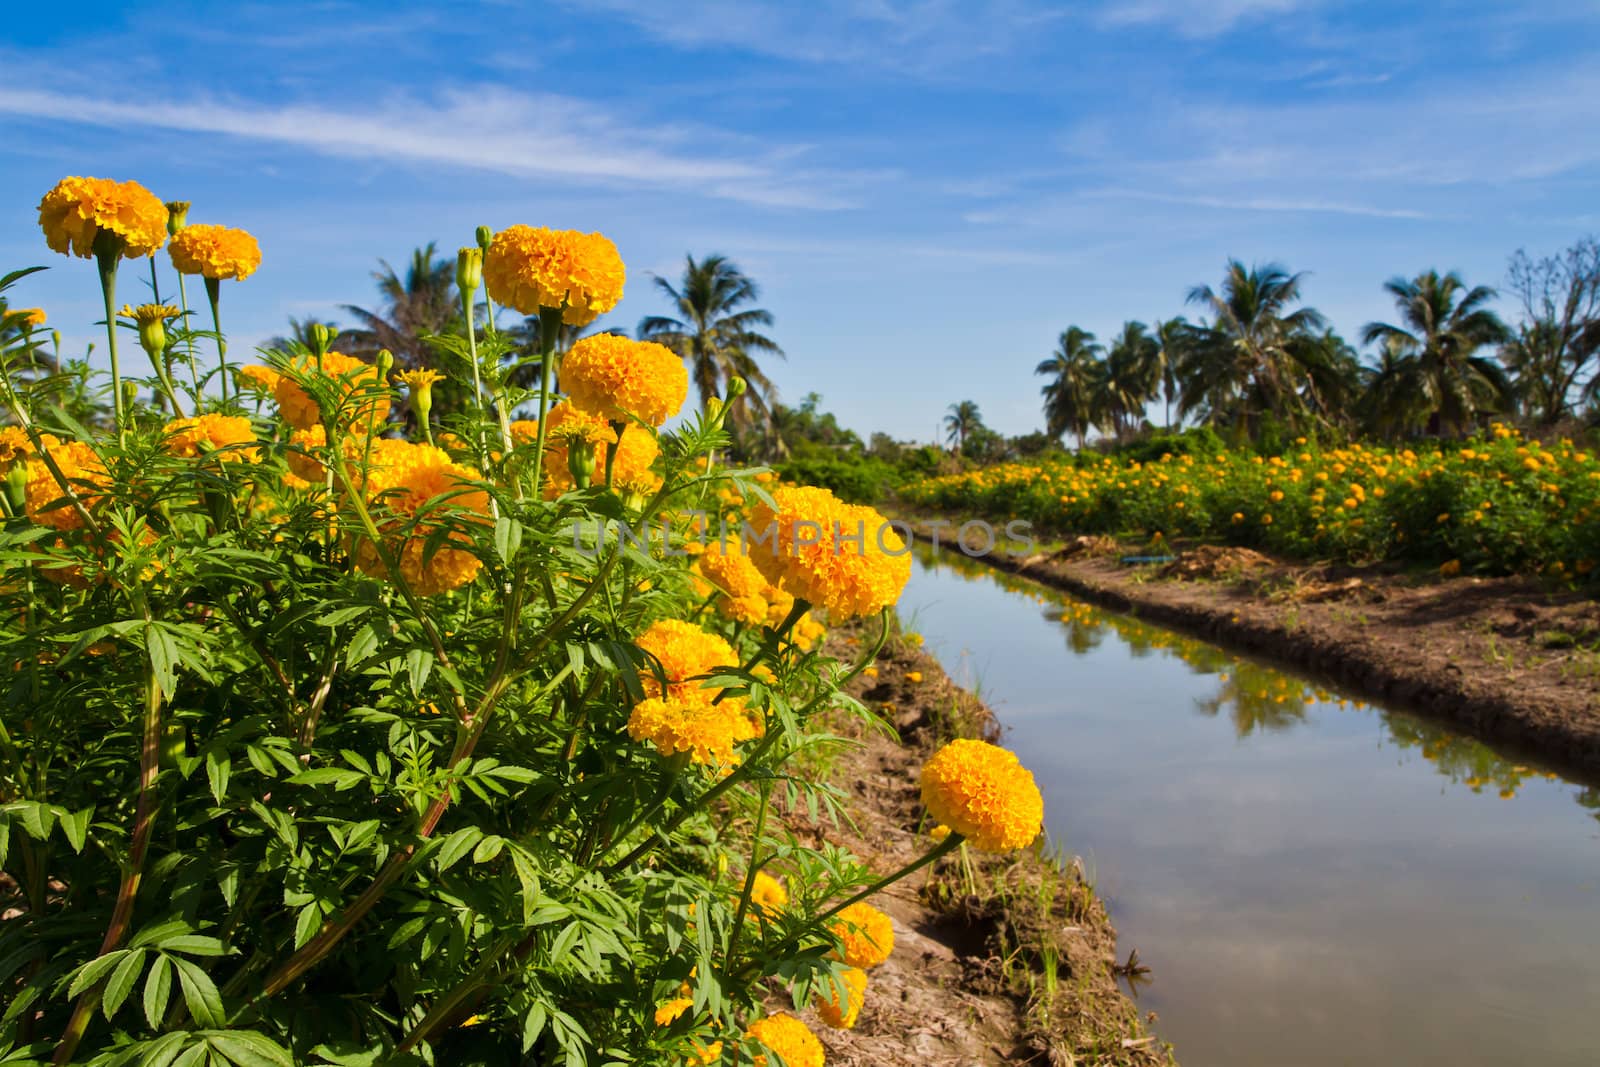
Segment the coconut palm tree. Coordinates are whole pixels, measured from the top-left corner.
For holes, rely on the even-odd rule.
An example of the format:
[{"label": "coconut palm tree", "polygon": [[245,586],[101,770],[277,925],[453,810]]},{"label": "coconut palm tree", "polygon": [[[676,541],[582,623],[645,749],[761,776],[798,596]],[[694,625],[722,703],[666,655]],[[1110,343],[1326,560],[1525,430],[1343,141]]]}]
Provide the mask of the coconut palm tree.
[{"label": "coconut palm tree", "polygon": [[1501,320],[1485,306],[1496,296],[1494,289],[1483,286],[1468,288],[1456,271],[1442,275],[1430,269],[1409,280],[1397,277],[1384,284],[1394,299],[1405,327],[1379,322],[1369,323],[1362,331],[1363,343],[1398,344],[1415,353],[1415,362],[1408,365],[1411,386],[1423,393],[1429,413],[1429,433],[1461,434],[1469,430],[1480,412],[1508,409],[1512,394],[1511,383],[1497,359],[1475,354],[1481,349],[1503,343],[1510,335]]},{"label": "coconut palm tree", "polygon": [[685,358],[704,409],[711,399],[723,396],[730,377],[744,378],[749,390],[729,406],[728,422],[737,435],[770,424],[771,405],[776,399],[776,389],[757,361],[760,355],[785,356],[780,346],[759,330],[772,326],[775,319],[768,310],[751,306],[759,297],[758,285],[722,255],[709,255],[698,262],[688,254],[679,287],[658,276],[653,281],[672,304],[676,316],[649,316],[640,321],[637,338],[662,344]]},{"label": "coconut palm tree", "polygon": [[944,422],[947,432],[947,442],[955,444],[954,451],[959,454],[963,451],[968,436],[983,427],[978,405],[974,401],[967,400],[949,406]]},{"label": "coconut palm tree", "polygon": [[1037,365],[1034,374],[1050,376],[1050,380],[1041,388],[1048,434],[1057,438],[1070,430],[1077,438],[1078,450],[1083,450],[1085,436],[1091,424],[1089,397],[1096,367],[1103,356],[1103,349],[1095,341],[1095,335],[1072,325],[1060,335],[1057,347],[1050,357]]},{"label": "coconut palm tree", "polygon": [[1247,268],[1238,260],[1229,260],[1220,294],[1207,285],[1192,288],[1187,301],[1206,307],[1212,319],[1194,329],[1179,361],[1179,418],[1199,410],[1209,422],[1230,423],[1246,435],[1265,415],[1296,421],[1307,416],[1302,396],[1309,365],[1319,357],[1313,342],[1325,323],[1313,308],[1290,308],[1300,301],[1303,274],[1290,274],[1277,263]]},{"label": "coconut palm tree", "polygon": [[1182,316],[1156,321],[1151,332],[1158,348],[1153,358],[1158,365],[1161,391],[1164,403],[1164,422],[1166,430],[1171,431],[1172,427],[1171,410],[1179,395],[1178,368],[1185,347],[1190,341],[1191,327]]},{"label": "coconut palm tree", "polygon": [[373,274],[386,305],[380,312],[346,304],[343,309],[355,317],[361,325],[340,335],[342,351],[369,358],[382,348],[394,353],[397,369],[433,367],[435,355],[423,338],[430,334],[443,334],[462,330],[461,303],[455,285],[455,261],[436,255],[436,244],[432,242],[415,250],[403,277],[386,261],[379,260],[381,269]]},{"label": "coconut palm tree", "polygon": [[1091,409],[1095,413],[1097,425],[1111,430],[1119,441],[1140,422],[1146,402],[1156,394],[1160,371],[1158,360],[1159,345],[1142,322],[1125,322],[1121,332],[1111,345],[1106,358],[1100,366],[1091,390]]},{"label": "coconut palm tree", "polygon": [[1388,440],[1420,431],[1428,417],[1426,395],[1414,385],[1418,376],[1418,361],[1414,344],[1400,337],[1392,336],[1383,340],[1377,365],[1366,371],[1364,388],[1357,404],[1357,415],[1365,431]]}]

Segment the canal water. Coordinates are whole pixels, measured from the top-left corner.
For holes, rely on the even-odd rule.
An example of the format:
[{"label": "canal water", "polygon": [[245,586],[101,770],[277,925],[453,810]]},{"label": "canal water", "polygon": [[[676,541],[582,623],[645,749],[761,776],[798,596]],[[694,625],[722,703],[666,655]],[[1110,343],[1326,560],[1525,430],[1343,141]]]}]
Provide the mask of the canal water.
[{"label": "canal water", "polygon": [[1055,843],[1082,860],[1113,915],[1123,959],[1132,948],[1152,973],[1133,990],[1185,1067],[1310,1067],[1354,1065],[1600,1065],[1600,792],[1413,716],[1348,699],[1332,689],[991,570],[979,563],[918,546],[915,570],[899,606],[904,625],[918,632],[958,683],[977,689],[1006,727],[1006,739],[1036,775],[1045,798],[1047,828]]}]

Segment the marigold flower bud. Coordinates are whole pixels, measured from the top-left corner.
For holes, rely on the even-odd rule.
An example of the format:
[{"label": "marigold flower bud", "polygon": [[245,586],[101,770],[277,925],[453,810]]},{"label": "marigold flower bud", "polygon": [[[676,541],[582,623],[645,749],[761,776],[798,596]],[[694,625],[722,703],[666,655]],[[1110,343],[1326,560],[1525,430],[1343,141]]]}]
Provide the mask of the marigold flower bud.
[{"label": "marigold flower bud", "polygon": [[577,488],[582,489],[587,488],[592,482],[596,467],[595,445],[593,441],[582,438],[572,438],[567,445],[568,467]]},{"label": "marigold flower bud", "polygon": [[729,378],[727,385],[727,400],[730,402],[742,396],[747,390],[747,381],[743,378],[738,376],[734,376]]},{"label": "marigold flower bud", "polygon": [[393,368],[395,360],[393,353],[387,349],[380,349],[375,358],[375,365],[378,371],[379,381],[387,382],[389,374]]},{"label": "marigold flower bud", "polygon": [[479,225],[475,231],[475,238],[479,248],[486,251],[493,240],[494,232],[492,228],[485,225]]},{"label": "marigold flower bud", "polygon": [[308,333],[311,351],[318,357],[325,356],[329,351],[331,342],[338,330],[323,323],[313,322],[310,327]]},{"label": "marigold flower bud", "polygon": [[187,201],[170,201],[165,203],[168,212],[167,227],[169,236],[175,236],[186,227],[186,215],[192,204]]},{"label": "marigold flower bud", "polygon": [[459,250],[456,269],[456,279],[458,288],[464,295],[469,297],[481,286],[483,269],[483,249],[476,247],[464,247]]}]

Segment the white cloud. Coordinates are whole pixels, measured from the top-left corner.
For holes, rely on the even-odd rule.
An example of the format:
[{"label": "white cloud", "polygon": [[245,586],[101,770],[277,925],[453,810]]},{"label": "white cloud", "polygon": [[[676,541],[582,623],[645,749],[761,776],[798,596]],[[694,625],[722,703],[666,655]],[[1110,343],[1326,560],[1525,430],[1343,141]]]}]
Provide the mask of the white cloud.
[{"label": "white cloud", "polygon": [[1201,38],[1221,36],[1243,22],[1290,14],[1312,6],[1313,0],[1180,0],[1114,0],[1101,9],[1097,20],[1102,27],[1117,28],[1132,26],[1165,26],[1186,37]]},{"label": "white cloud", "polygon": [[306,148],[330,156],[397,160],[496,172],[513,176],[671,188],[715,198],[789,208],[832,209],[850,206],[845,190],[875,178],[861,173],[808,171],[794,167],[792,145],[743,156],[730,150],[731,136],[708,130],[631,127],[583,101],[550,94],[523,94],[495,88],[444,92],[436,104],[398,95],[375,107],[333,107],[316,104],[265,106],[217,100],[171,103],[72,94],[48,90],[0,87],[0,113],[123,129],[140,127],[223,135]]}]

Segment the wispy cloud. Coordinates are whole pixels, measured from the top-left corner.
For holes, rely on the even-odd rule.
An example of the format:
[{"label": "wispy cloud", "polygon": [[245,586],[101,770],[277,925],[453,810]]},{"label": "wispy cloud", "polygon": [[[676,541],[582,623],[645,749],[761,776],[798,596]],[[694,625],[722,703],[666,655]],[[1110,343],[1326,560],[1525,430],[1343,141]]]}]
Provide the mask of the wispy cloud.
[{"label": "wispy cloud", "polygon": [[1309,198],[1233,197],[1169,194],[1142,190],[1109,188],[1088,190],[1080,196],[1095,199],[1129,199],[1226,210],[1254,212],[1332,214],[1375,218],[1420,220],[1430,218],[1428,214],[1411,209],[1383,208],[1355,203]]},{"label": "wispy cloud", "polygon": [[1113,0],[1100,10],[1097,21],[1104,27],[1153,26],[1170,28],[1184,37],[1201,38],[1222,36],[1244,22],[1299,12],[1312,6],[1317,0],[1210,0],[1206,2],[1191,0]]},{"label": "wispy cloud", "polygon": [[1070,18],[1065,9],[1037,0],[823,0],[798,5],[784,0],[711,0],[688,8],[646,0],[586,0],[579,6],[588,13],[604,11],[624,19],[656,38],[683,48],[726,47],[793,60],[923,73],[946,72],[952,63],[964,63],[1008,53],[1051,24]]},{"label": "wispy cloud", "polygon": [[669,188],[710,197],[778,207],[833,210],[851,205],[847,189],[873,179],[869,174],[796,168],[793,156],[804,151],[786,145],[745,154],[725,150],[733,138],[710,130],[632,127],[585,102],[550,94],[524,94],[496,88],[446,91],[435,103],[398,95],[377,106],[337,108],[314,104],[267,106],[220,100],[173,103],[72,94],[48,90],[0,87],[0,113],[117,128],[151,128],[221,135],[296,146],[331,156],[386,159],[496,172],[512,176]]}]

